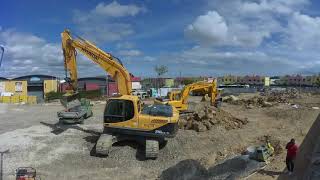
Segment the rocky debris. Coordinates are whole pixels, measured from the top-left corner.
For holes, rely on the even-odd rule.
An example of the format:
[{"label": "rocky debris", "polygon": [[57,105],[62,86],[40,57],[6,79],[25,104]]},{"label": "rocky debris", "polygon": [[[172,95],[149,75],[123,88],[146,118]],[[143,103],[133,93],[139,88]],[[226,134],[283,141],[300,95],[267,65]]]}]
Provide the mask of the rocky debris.
[{"label": "rocky debris", "polygon": [[192,114],[190,114],[182,115],[180,119],[179,124],[180,129],[193,130],[197,131],[198,132],[203,132],[209,130],[214,126],[220,125],[224,127],[228,130],[234,129],[241,128],[246,124],[248,123],[248,119],[240,119],[233,116],[229,113],[221,109],[217,109],[214,107],[205,106],[203,110],[196,111]]},{"label": "rocky debris", "polygon": [[299,98],[300,96],[298,90],[295,88],[287,88],[283,91],[267,90],[266,90],[260,94],[265,97],[266,97],[266,100],[270,102],[273,102],[284,103],[288,102],[288,98],[289,99]]},{"label": "rocky debris", "polygon": [[232,95],[224,98],[224,102],[225,102],[236,105],[243,105],[247,108],[249,109],[253,109],[255,107],[272,107],[273,105],[272,103],[268,101],[263,97],[259,96],[255,96],[249,99],[239,99],[239,98]]},{"label": "rocky debris", "polygon": [[233,95],[228,95],[230,96],[226,96],[222,98],[222,101],[225,102],[235,102],[239,100],[239,98]]},{"label": "rocky debris", "polygon": [[275,105],[277,103],[289,103],[290,98],[291,99],[298,98],[300,97],[298,90],[294,88],[287,88],[287,89],[280,91],[266,90],[258,95],[253,97],[249,99],[241,99],[233,95],[223,97],[223,102],[225,102],[236,105],[243,105],[247,108],[249,109],[253,109],[255,107],[271,107]]}]

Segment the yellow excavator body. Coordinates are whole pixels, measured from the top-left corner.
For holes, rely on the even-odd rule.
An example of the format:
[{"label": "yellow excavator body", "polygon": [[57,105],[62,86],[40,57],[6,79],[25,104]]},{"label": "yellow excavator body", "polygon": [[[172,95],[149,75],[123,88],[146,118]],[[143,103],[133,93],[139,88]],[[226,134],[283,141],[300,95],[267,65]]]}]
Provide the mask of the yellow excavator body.
[{"label": "yellow excavator body", "polygon": [[[61,33],[65,68],[69,75],[68,81],[72,87],[72,91],[64,98],[68,99],[77,94],[77,86],[78,80],[76,58],[77,52],[81,53],[97,64],[109,74],[117,83],[119,92],[119,96],[109,98],[106,104],[103,121],[104,131],[97,142],[96,147],[96,153],[102,155],[107,155],[112,144],[123,139],[138,139],[143,141],[146,148],[146,158],[156,158],[159,150],[159,144],[166,138],[170,138],[175,136],[178,129],[179,112],[176,108],[170,105],[153,105],[143,106],[138,96],[132,95],[132,89],[131,76],[120,60],[109,53],[103,51],[90,42],[79,37],[77,39],[73,39],[69,30],[66,30]],[[63,103],[69,105],[70,104],[68,100]]]}]

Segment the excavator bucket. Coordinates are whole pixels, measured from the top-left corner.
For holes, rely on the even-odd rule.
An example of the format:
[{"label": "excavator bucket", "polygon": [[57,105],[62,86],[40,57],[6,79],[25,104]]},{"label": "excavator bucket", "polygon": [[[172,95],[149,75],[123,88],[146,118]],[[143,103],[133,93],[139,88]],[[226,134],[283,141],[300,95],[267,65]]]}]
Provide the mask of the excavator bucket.
[{"label": "excavator bucket", "polygon": [[70,109],[74,107],[79,106],[81,105],[79,93],[74,93],[68,94],[68,93],[64,95],[63,96],[60,100],[60,102],[66,109]]}]

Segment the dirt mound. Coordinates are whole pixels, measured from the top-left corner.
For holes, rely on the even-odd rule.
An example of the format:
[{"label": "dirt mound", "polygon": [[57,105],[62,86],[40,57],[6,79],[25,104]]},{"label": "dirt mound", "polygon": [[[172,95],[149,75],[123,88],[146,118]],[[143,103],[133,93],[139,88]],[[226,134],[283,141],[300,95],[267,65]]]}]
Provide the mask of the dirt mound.
[{"label": "dirt mound", "polygon": [[225,97],[223,101],[231,104],[238,105],[243,105],[250,109],[254,107],[270,107],[274,105],[264,97],[260,96],[255,96],[249,99],[241,99],[237,97],[231,95],[230,97]]},{"label": "dirt mound", "polygon": [[224,97],[223,101],[231,104],[238,105],[243,105],[250,109],[254,107],[270,107],[276,104],[277,103],[288,103],[290,99],[293,99],[301,97],[297,90],[294,88],[288,88],[288,89],[281,91],[276,91],[266,90],[259,95],[253,97],[249,99],[241,99],[237,97],[232,95],[225,97]]},{"label": "dirt mound", "polygon": [[199,103],[198,107],[199,106],[204,108],[202,108],[196,107],[194,113],[185,115],[181,115],[179,123],[179,126],[181,129],[194,130],[198,132],[202,132],[208,130],[210,130],[213,126],[217,126],[219,125],[225,127],[226,130],[241,128],[246,124],[248,123],[248,119],[240,119],[221,109],[218,109],[214,107],[207,105],[203,107],[202,103]]}]

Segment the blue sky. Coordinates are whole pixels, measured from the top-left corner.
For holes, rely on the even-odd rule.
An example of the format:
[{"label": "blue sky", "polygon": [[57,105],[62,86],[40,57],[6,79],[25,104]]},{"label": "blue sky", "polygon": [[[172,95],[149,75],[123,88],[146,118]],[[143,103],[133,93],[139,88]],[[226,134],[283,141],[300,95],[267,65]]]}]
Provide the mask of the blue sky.
[{"label": "blue sky", "polygon": [[[137,76],[155,76],[154,68],[156,64],[168,65],[169,69],[167,76],[197,76],[202,75],[215,76],[227,74],[236,74],[240,75],[249,74],[274,75],[293,74],[314,74],[320,72],[320,19],[319,2],[306,0],[228,0],[224,1],[214,0],[166,0],[158,1],[150,0],[138,1],[128,0],[108,1],[90,0],[50,1],[32,0],[28,1],[4,0],[0,7],[0,45],[4,46],[5,50],[4,62],[0,70],[0,76],[11,77],[29,74],[48,74],[63,77],[64,72],[60,41],[60,34],[65,28],[69,28],[71,32],[93,42],[102,49],[121,59],[129,71]],[[106,74],[96,65],[79,54],[78,61],[80,76],[92,76]]]}]

